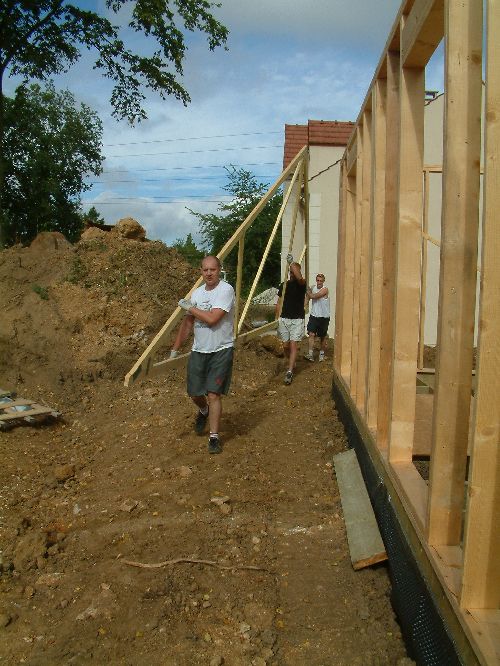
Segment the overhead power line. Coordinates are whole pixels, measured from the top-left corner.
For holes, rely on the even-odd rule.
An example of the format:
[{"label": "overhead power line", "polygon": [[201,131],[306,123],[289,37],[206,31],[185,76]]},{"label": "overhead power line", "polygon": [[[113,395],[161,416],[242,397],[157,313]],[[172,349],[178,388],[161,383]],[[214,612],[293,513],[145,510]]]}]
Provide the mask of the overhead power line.
[{"label": "overhead power line", "polygon": [[81,202],[81,205],[86,206],[118,205],[127,202],[127,205],[145,205],[184,204],[188,204],[196,201],[196,203],[221,203],[221,199],[215,200],[209,200],[191,199],[181,200],[159,201],[147,201],[134,199],[120,198],[118,199],[109,201],[89,201]]},{"label": "overhead power line", "polygon": [[[168,180],[168,182],[175,181],[190,182],[204,180],[220,180],[221,176],[199,176],[197,177],[179,177],[175,178],[169,177],[160,178],[132,179],[126,179],[103,181],[104,180],[89,181],[89,185],[103,185],[126,184],[134,184],[159,182],[163,183]],[[258,175],[256,178],[268,180],[274,176]]]},{"label": "overhead power line", "polygon": [[214,152],[244,151],[277,148],[283,148],[281,144],[276,145],[261,146],[245,147],[234,147],[222,148],[204,149],[185,151],[164,152],[154,153],[128,154],[110,155],[105,158],[139,157],[150,156],[180,155],[191,154],[196,154]]},{"label": "overhead power line", "polygon": [[155,144],[162,143],[167,143],[179,141],[189,141],[209,139],[232,138],[243,136],[252,136],[276,134],[280,134],[284,133],[281,131],[255,132],[241,133],[221,135],[216,135],[192,137],[184,137],[165,139],[152,140],[148,141],[126,142],[122,143],[102,144],[106,147],[111,147],[133,145]]},{"label": "overhead power line", "polygon": [[[181,192],[181,194],[175,195],[151,196],[145,195],[133,197],[127,196],[114,196],[112,200],[119,200],[123,201],[128,200],[137,200],[146,203],[152,200],[167,200],[174,199],[179,196],[183,196]],[[203,199],[207,196],[213,196],[213,194],[209,195],[186,194],[185,197],[193,200],[198,199]],[[221,197],[226,197],[231,198],[227,195],[221,194]]]},{"label": "overhead power line", "polygon": [[259,163],[251,163],[212,165],[179,166],[167,167],[154,167],[138,169],[104,169],[104,173],[127,173],[131,171],[138,172],[161,171],[165,171],[197,169],[207,169],[218,168],[225,169],[229,166],[233,166],[237,168],[255,166],[266,166],[270,165],[274,166],[281,165],[281,162],[261,162]]}]

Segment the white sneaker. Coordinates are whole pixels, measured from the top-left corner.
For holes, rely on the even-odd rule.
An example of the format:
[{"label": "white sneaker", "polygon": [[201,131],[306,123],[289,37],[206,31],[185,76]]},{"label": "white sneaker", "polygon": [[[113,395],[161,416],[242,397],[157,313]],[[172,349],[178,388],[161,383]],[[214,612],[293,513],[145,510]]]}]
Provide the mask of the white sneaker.
[{"label": "white sneaker", "polygon": [[320,353],[319,358],[319,362],[322,362],[326,360],[326,355],[325,357],[324,353]]},{"label": "white sneaker", "polygon": [[312,352],[308,352],[304,354],[304,358],[309,361],[312,362],[314,361],[313,353]]}]

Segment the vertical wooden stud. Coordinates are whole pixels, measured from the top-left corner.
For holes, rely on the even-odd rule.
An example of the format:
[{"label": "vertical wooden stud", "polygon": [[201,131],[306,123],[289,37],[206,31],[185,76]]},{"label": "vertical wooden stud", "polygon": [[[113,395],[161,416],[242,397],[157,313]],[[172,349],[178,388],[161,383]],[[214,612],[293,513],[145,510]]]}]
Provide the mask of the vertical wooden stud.
[{"label": "vertical wooden stud", "polygon": [[482,49],[482,3],[448,0],[445,9],[445,88],[443,186],[437,346],[438,350],[433,417],[430,485],[428,513],[428,541],[433,545],[457,545],[461,540],[472,381],[479,203],[482,75],[481,53]]},{"label": "vertical wooden stud", "polygon": [[360,261],[359,284],[359,310],[358,333],[358,359],[356,399],[359,410],[364,416],[366,413],[366,391],[368,359],[369,325],[368,315],[370,306],[370,293],[369,289],[370,273],[370,254],[371,188],[372,184],[371,177],[372,150],[371,146],[372,136],[372,111],[366,110],[363,114],[362,124],[363,130],[362,149],[363,153],[362,166],[362,195],[360,203]]},{"label": "vertical wooden stud", "polygon": [[357,137],[356,141],[357,149],[356,167],[355,210],[354,253],[353,309],[352,328],[351,382],[350,386],[351,390],[351,395],[357,404],[358,380],[359,336],[360,296],[360,289],[362,237],[362,206],[363,178],[363,131],[362,126],[358,126],[356,131]]},{"label": "vertical wooden stud", "polygon": [[352,357],[352,346],[354,295],[355,235],[356,186],[356,177],[346,173],[346,203],[345,226],[345,258],[343,299],[342,326],[342,344],[341,367],[341,375],[350,387],[352,383],[352,369],[351,365]]},{"label": "vertical wooden stud", "polygon": [[421,250],[422,254],[421,271],[421,278],[419,326],[418,361],[418,368],[423,368],[424,362],[425,330],[426,307],[427,285],[428,249],[427,243],[429,208],[429,169],[424,169],[424,180],[423,184],[424,190],[423,214],[422,225],[422,237]]},{"label": "vertical wooden stud", "polygon": [[386,79],[378,79],[375,83],[372,96],[372,140],[371,197],[372,201],[370,206],[371,216],[370,223],[371,233],[370,240],[371,248],[370,252],[371,258],[370,287],[368,373],[366,404],[366,418],[369,429],[376,429],[377,421],[379,386],[382,288],[383,284],[383,243],[385,196],[386,113],[387,91],[387,84]]},{"label": "vertical wooden stud", "polygon": [[391,421],[389,435],[389,459],[392,463],[412,461],[415,412],[420,290],[420,266],[424,121],[424,69],[402,67],[400,83],[400,126],[399,175],[397,242],[396,289],[394,319],[394,338]]},{"label": "vertical wooden stud", "polygon": [[393,340],[394,332],[393,323],[395,283],[398,170],[400,113],[399,98],[400,61],[399,52],[389,51],[387,55],[387,117],[385,179],[385,204],[383,250],[382,316],[380,338],[380,355],[379,388],[377,416],[377,447],[385,450],[388,445],[391,408],[391,392]]},{"label": "vertical wooden stud", "polygon": [[487,0],[486,76],[485,99],[485,139],[484,162],[482,259],[478,356],[476,375],[476,404],[473,425],[473,437],[468,509],[466,519],[461,606],[468,608],[500,609],[500,399],[500,232],[497,213],[500,209],[500,171],[498,162],[500,154],[500,53],[497,45],[500,32],[500,4],[495,0]]}]

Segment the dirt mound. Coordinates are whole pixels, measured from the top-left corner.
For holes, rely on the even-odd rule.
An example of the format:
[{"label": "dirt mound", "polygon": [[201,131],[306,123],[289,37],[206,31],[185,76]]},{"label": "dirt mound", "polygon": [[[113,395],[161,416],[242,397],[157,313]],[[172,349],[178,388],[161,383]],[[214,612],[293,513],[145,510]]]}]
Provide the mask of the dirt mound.
[{"label": "dirt mound", "polygon": [[125,238],[143,241],[146,237],[145,229],[133,218],[127,217],[119,220],[117,224],[113,227],[112,232],[117,234]]},{"label": "dirt mound", "polygon": [[[185,392],[185,372],[177,368],[126,390],[121,379],[199,273],[163,243],[136,241],[101,231],[73,246],[51,235],[37,239],[30,248],[14,247],[0,253],[0,300],[4,306],[0,326],[0,386],[59,409],[64,418],[50,425],[16,427],[0,437],[0,662],[7,664],[77,664],[283,666],[334,664],[338,666],[408,666],[401,634],[389,603],[390,586],[385,565],[355,573],[350,562],[338,489],[333,475],[332,456],[346,447],[346,437],[331,400],[331,363],[308,363],[300,353],[293,383],[285,387],[281,346],[272,336],[250,341],[236,352],[231,390],[224,400],[221,456],[208,456],[206,437],[197,437],[192,428],[195,411]],[[270,309],[260,304],[248,317],[266,319]]]},{"label": "dirt mound", "polygon": [[0,300],[3,304],[3,315],[0,324],[0,370],[3,388],[35,391],[42,390],[78,399],[82,382],[94,381],[98,377],[118,378],[123,376],[173,310],[178,299],[188,291],[198,274],[176,251],[160,242],[137,242],[120,234],[100,232],[95,238],[86,238],[73,246],[60,234],[43,232],[26,248],[16,246],[0,253]]}]

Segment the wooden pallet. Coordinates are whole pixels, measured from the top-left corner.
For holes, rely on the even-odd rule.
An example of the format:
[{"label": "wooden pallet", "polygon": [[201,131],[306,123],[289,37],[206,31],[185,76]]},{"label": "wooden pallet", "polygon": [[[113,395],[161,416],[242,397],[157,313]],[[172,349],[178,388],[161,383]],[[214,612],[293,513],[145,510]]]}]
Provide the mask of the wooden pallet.
[{"label": "wooden pallet", "polygon": [[16,397],[16,393],[0,389],[0,430],[6,430],[22,424],[34,425],[44,421],[48,418],[58,418],[62,415],[58,411],[50,407],[41,405],[31,400],[21,399]]}]

